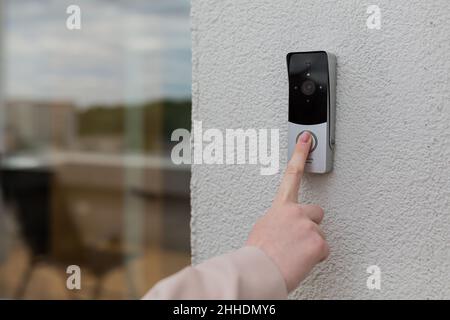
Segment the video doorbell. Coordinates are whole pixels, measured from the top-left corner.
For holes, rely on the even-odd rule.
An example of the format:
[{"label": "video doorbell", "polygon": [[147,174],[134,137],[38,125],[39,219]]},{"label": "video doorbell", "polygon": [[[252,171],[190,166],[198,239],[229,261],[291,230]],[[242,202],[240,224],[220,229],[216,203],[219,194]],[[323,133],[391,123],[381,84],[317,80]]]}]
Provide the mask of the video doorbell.
[{"label": "video doorbell", "polygon": [[334,55],[324,51],[315,51],[313,52],[292,52],[287,55],[287,62],[289,86],[288,143],[288,155],[290,159],[294,150],[297,140],[303,131],[310,131],[312,138],[312,144],[305,168],[305,172],[320,173],[326,173],[332,170],[335,139],[335,111],[336,89],[336,59]]}]

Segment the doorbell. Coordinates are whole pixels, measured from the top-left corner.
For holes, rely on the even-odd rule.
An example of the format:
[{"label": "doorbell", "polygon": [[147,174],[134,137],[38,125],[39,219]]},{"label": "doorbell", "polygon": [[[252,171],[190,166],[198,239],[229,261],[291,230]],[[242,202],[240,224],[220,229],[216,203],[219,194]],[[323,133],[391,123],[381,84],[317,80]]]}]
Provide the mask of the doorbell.
[{"label": "doorbell", "polygon": [[332,170],[335,139],[334,135],[335,125],[336,71],[336,59],[334,55],[324,51],[316,51],[312,52],[292,52],[287,55],[287,60],[289,87],[288,145],[288,155],[290,159],[294,150],[297,140],[303,131],[311,132],[312,142],[310,152],[306,164],[305,171],[315,173],[326,173]]}]

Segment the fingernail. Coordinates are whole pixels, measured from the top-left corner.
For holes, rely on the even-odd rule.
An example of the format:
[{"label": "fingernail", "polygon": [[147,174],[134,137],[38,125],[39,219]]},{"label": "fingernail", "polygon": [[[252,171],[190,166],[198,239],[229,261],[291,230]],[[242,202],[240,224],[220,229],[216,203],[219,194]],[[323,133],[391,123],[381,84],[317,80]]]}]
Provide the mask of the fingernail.
[{"label": "fingernail", "polygon": [[308,131],[304,131],[301,135],[300,138],[301,142],[306,143],[309,141],[311,135],[310,134]]}]

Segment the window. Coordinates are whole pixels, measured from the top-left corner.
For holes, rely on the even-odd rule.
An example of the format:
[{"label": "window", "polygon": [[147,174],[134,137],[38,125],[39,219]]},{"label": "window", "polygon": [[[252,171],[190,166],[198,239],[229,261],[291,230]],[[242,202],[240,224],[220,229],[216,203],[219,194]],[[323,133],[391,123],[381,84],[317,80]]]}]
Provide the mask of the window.
[{"label": "window", "polygon": [[[176,128],[190,128],[191,100],[191,63],[189,17],[189,0],[114,1],[98,0],[77,0],[81,15],[80,29],[67,29],[69,1],[0,0],[2,19],[0,29],[1,66],[0,71],[1,126],[0,137],[1,156],[0,171],[1,200],[0,219],[0,298],[78,299],[139,298],[157,281],[190,263],[189,229],[190,213],[189,185],[190,166],[174,166],[170,159],[171,133]],[[67,269],[72,264],[81,268],[81,290],[66,288]]]}]

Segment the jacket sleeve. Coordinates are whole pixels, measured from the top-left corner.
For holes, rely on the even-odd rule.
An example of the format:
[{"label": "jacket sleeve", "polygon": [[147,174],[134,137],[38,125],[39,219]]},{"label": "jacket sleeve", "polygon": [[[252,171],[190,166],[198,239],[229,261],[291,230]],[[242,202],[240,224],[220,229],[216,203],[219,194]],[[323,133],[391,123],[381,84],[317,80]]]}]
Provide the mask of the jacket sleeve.
[{"label": "jacket sleeve", "polygon": [[285,282],[277,266],[261,249],[249,246],[208,260],[196,266],[190,266],[156,284],[142,299],[266,299],[287,299],[287,291]]}]

